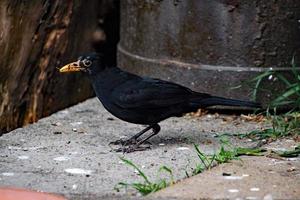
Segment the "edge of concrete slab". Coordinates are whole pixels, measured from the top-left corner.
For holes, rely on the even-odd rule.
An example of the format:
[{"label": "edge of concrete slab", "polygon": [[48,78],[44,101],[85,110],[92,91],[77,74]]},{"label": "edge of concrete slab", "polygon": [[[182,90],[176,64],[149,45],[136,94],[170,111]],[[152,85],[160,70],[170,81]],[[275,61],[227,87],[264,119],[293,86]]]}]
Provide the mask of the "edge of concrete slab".
[{"label": "edge of concrete slab", "polygon": [[[218,166],[198,175],[185,179],[174,185],[160,191],[150,196],[157,198],[186,199],[247,199],[251,200],[258,199],[263,199],[267,200],[276,199],[300,199],[300,172],[299,174],[300,166],[299,157],[294,159],[285,159],[279,160],[262,156],[264,157],[243,157],[241,161],[236,161]],[[225,172],[232,175],[230,176],[223,176]]]}]

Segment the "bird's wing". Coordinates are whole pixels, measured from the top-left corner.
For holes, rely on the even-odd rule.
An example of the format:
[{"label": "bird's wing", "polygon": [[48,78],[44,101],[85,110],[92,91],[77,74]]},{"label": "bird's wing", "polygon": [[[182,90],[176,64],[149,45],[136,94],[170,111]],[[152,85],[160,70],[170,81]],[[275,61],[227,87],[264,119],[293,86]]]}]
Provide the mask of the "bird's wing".
[{"label": "bird's wing", "polygon": [[116,88],[112,92],[112,99],[114,103],[123,108],[150,108],[157,109],[178,104],[186,102],[189,96],[191,95],[192,91],[180,85],[169,82],[156,79],[143,79],[139,80],[129,81]]}]

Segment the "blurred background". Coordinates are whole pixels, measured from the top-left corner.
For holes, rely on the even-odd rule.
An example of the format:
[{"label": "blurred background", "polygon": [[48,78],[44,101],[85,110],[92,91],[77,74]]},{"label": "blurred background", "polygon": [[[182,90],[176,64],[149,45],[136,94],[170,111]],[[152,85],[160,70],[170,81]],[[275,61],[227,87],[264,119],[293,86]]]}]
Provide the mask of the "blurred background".
[{"label": "blurred background", "polygon": [[[296,0],[243,1],[237,0],[191,0],[187,1],[173,0],[99,0],[79,1],[73,0],[63,1],[53,0],[35,1],[13,0],[0,0],[0,135],[21,126],[34,122],[59,110],[68,107],[93,96],[90,84],[81,74],[65,75],[61,77],[56,68],[77,58],[82,53],[93,51],[101,52],[111,66],[115,65],[137,74],[155,77],[179,83],[198,91],[239,99],[251,99],[254,85],[246,84],[248,80],[270,70],[279,71],[292,79],[291,59],[295,58],[295,66],[299,63],[298,59],[300,43],[300,1]],[[258,91],[255,98],[260,102],[266,104],[283,89],[284,85],[274,77],[269,76],[260,83],[266,89]]]}]

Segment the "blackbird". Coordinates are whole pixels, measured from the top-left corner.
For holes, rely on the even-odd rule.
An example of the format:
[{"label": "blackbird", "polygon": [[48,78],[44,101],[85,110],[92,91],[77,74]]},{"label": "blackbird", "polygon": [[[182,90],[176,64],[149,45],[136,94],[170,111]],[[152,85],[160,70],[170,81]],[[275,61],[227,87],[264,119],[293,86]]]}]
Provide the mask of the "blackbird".
[{"label": "blackbird", "polygon": [[[155,135],[160,131],[160,127],[158,123],[170,117],[179,117],[186,113],[196,111],[200,108],[204,108],[215,105],[232,106],[259,108],[259,104],[255,102],[245,101],[213,96],[209,94],[196,92],[178,84],[158,79],[143,77],[124,71],[117,67],[112,67],[107,65],[102,55],[95,53],[91,53],[86,55],[79,57],[77,61],[66,65],[59,69],[60,72],[84,72],[90,79],[94,90],[98,98],[106,109],[116,117],[127,122],[136,124],[147,125],[145,129],[130,138],[126,140],[118,140],[109,144],[123,145],[116,151],[130,152],[144,149],[142,144]],[[143,139],[138,140],[139,136],[152,129],[151,134]]]}]

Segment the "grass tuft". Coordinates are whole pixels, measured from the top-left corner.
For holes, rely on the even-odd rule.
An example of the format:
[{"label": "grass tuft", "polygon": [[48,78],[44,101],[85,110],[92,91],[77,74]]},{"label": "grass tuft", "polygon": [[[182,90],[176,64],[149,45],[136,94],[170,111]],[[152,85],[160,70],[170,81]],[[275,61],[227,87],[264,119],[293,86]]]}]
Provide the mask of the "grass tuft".
[{"label": "grass tuft", "polygon": [[252,141],[264,140],[273,141],[279,138],[288,137],[288,136],[295,137],[299,136],[300,134],[300,113],[298,112],[288,112],[288,113],[277,115],[276,114],[272,115],[269,114],[268,119],[268,120],[271,124],[272,128],[267,128],[260,130],[255,130],[245,133],[240,133],[232,134],[226,133],[215,136],[217,137],[221,137],[226,135],[229,136],[236,136],[240,138],[240,139],[247,138],[254,140]]},{"label": "grass tuft", "polygon": [[[271,79],[279,81],[284,84],[285,90],[281,93],[275,96],[275,97],[269,104],[267,109],[265,113],[269,120],[268,120],[273,127],[261,130],[256,130],[246,133],[238,134],[234,134],[242,138],[246,137],[255,140],[275,140],[278,138],[289,136],[294,136],[298,137],[300,134],[300,112],[299,114],[300,106],[300,68],[296,66],[295,62],[295,58],[293,57],[291,62],[292,70],[292,78],[288,77],[279,71],[275,71],[271,70],[267,71],[240,85],[234,88],[239,88],[243,85],[246,84],[251,87],[254,83],[253,93],[252,94],[253,100],[256,100],[259,91],[264,92],[264,91],[269,92],[269,91],[263,88],[262,84],[263,80]],[[279,115],[276,114],[276,110],[283,107],[283,106],[291,108],[290,111]]]},{"label": "grass tuft", "polygon": [[[200,150],[198,145],[194,145],[195,150],[198,157],[200,161],[193,169],[191,175],[195,175],[204,172],[205,170],[209,170],[216,165],[229,162],[231,160],[236,160],[241,159],[238,157],[243,155],[254,156],[261,156],[264,150],[257,148],[256,149],[250,148],[235,147],[226,139],[221,138],[221,146],[220,150],[216,153],[212,155],[206,154]],[[142,178],[143,182],[135,182],[133,183],[119,182],[114,189],[119,192],[121,188],[125,188],[125,189],[129,187],[133,188],[143,195],[147,195],[148,194],[153,193],[169,186],[175,183],[172,170],[169,167],[165,166],[160,167],[159,172],[167,173],[169,175],[169,179],[163,178],[158,179],[160,180],[155,181],[151,181],[147,175],[136,165],[131,161],[124,158],[120,158],[125,164],[137,171],[138,175]],[[186,177],[190,177],[190,174],[185,170]]]},{"label": "grass tuft", "polygon": [[[232,160],[240,160],[239,156],[245,155],[252,156],[263,156],[262,152],[266,151],[265,150],[258,148],[251,148],[235,147],[226,139],[223,138],[219,141],[221,141],[221,145],[220,150],[216,153],[212,155],[208,155],[204,153],[200,150],[198,145],[194,145],[195,150],[200,161],[192,172],[192,175],[195,175],[203,172],[203,171],[211,169],[214,166],[225,163],[229,162]],[[188,177],[189,177],[189,173],[185,172],[187,176]]]},{"label": "grass tuft", "polygon": [[160,167],[159,172],[165,172],[170,176],[170,180],[168,180],[164,178],[159,180],[155,182],[151,181],[145,173],[131,161],[124,158],[120,158],[124,163],[133,168],[138,172],[138,176],[142,177],[143,181],[143,182],[130,183],[120,182],[115,186],[115,190],[118,191],[122,188],[132,187],[138,191],[143,195],[148,195],[146,194],[152,193],[167,187],[168,186],[174,183],[174,179],[173,174],[171,169],[165,166]]}]

